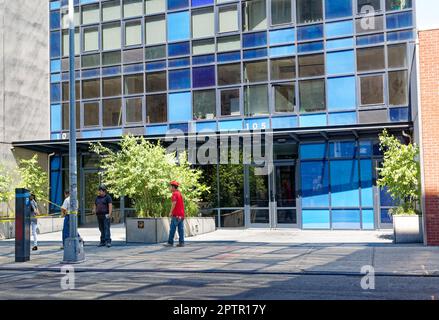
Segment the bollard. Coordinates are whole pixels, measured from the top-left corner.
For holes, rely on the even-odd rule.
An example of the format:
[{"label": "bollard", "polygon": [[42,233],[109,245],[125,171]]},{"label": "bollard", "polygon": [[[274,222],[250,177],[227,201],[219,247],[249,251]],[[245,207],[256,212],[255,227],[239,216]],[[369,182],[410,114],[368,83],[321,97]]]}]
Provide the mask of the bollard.
[{"label": "bollard", "polygon": [[30,206],[30,193],[28,190],[19,188],[15,190],[16,195],[15,206],[16,210],[15,225],[15,262],[25,262],[30,260],[30,217],[31,213]]}]

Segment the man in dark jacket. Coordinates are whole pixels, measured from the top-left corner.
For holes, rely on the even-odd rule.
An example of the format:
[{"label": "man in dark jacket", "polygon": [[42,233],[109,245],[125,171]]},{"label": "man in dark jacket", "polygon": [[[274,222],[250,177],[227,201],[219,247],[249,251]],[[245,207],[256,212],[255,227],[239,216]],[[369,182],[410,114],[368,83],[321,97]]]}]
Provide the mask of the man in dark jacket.
[{"label": "man in dark jacket", "polygon": [[99,247],[107,246],[108,248],[111,247],[111,236],[110,229],[112,213],[113,206],[112,205],[112,199],[107,193],[107,188],[103,185],[99,187],[99,194],[96,198],[94,206],[93,211],[97,216],[98,223],[101,234]]}]

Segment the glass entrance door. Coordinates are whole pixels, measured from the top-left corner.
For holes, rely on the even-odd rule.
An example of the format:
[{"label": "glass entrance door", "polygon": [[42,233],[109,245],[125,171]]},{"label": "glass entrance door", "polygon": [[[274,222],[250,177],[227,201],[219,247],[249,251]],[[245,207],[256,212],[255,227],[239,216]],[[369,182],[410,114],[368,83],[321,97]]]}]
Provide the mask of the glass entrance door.
[{"label": "glass entrance door", "polygon": [[271,228],[273,223],[270,197],[272,187],[271,182],[271,175],[264,174],[260,174],[259,168],[252,166],[248,166],[246,172],[247,187],[246,194],[248,195],[246,204],[247,224],[251,227]]},{"label": "glass entrance door", "polygon": [[275,212],[273,216],[275,219],[274,224],[276,228],[289,227],[298,227],[296,204],[296,182],[295,165],[291,164],[286,164],[284,165],[275,165],[273,174],[274,182],[275,202],[273,206]]}]

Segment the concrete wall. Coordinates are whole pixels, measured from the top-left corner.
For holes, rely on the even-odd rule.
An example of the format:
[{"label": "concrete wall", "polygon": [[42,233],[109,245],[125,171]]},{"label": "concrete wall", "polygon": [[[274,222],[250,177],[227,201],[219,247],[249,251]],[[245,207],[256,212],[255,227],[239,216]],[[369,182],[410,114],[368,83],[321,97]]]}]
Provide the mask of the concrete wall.
[{"label": "concrete wall", "polygon": [[[58,217],[39,217],[37,227],[37,234],[42,234],[55,232],[62,231],[63,227],[64,218]],[[13,239],[15,236],[15,221],[9,221],[7,222],[0,222],[0,240],[7,239]]]},{"label": "concrete wall", "polygon": [[[40,0],[0,0],[0,163],[8,168],[13,168],[17,163],[20,157],[31,157],[33,153],[17,150],[13,152],[11,143],[15,141],[40,140],[50,139],[49,79],[49,24],[48,1]],[[42,168],[47,168],[46,155],[40,155]],[[0,208],[0,212],[6,210],[3,204]]]}]

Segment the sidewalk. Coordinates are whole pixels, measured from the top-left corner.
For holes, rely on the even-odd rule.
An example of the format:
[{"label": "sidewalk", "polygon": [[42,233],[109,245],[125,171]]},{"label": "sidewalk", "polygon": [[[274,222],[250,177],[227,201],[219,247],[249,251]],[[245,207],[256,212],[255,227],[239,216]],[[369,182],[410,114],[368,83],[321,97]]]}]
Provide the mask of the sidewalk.
[{"label": "sidewalk", "polygon": [[[125,233],[123,226],[113,226],[112,233],[114,244],[113,248],[96,248],[100,233],[95,229],[82,229],[78,230],[85,240],[86,261],[74,267],[77,272],[184,272],[207,273],[288,274],[326,274],[355,275],[361,274],[361,268],[366,265],[373,266],[377,275],[386,275],[439,276],[439,248],[427,247],[420,245],[393,245],[390,231],[378,232],[275,230],[222,230],[188,239],[187,246],[183,248],[166,248],[161,245],[126,245],[124,241]],[[0,271],[7,270],[60,271],[63,252],[59,250],[61,233],[53,233],[40,236],[39,251],[31,254],[31,261],[24,263],[14,263],[14,242],[10,240],[0,241]]]}]

